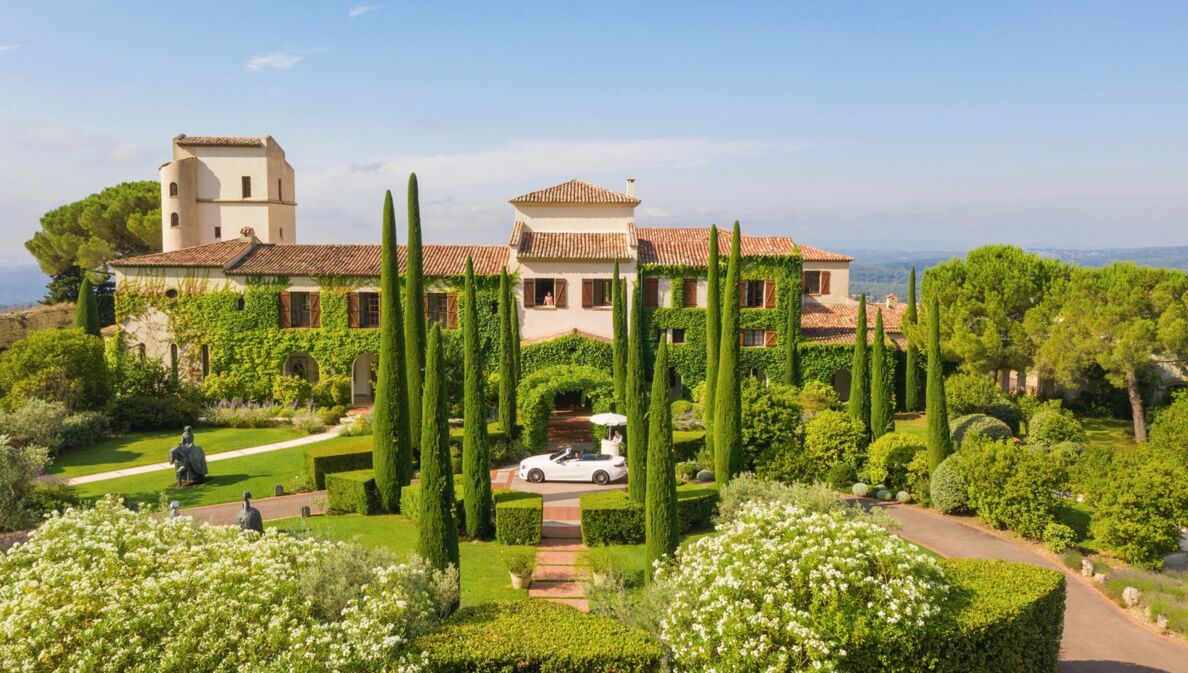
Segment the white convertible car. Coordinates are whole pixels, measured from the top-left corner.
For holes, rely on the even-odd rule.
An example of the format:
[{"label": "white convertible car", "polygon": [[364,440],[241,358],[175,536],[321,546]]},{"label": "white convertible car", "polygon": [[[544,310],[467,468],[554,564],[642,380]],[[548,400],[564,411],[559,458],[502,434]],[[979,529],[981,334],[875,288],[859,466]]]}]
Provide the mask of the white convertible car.
[{"label": "white convertible car", "polygon": [[576,481],[591,482],[601,485],[622,479],[628,474],[624,457],[607,454],[584,452],[570,448],[556,453],[536,455],[525,459],[520,463],[519,477],[530,482],[538,483],[546,481]]}]

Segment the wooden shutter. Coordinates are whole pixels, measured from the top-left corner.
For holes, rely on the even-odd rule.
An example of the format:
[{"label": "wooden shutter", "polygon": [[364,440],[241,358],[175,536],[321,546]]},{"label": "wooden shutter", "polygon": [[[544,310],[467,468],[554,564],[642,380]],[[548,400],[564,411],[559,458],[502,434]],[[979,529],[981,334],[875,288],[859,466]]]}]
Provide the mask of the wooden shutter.
[{"label": "wooden shutter", "polygon": [[764,308],[770,309],[775,308],[776,300],[776,285],[775,280],[769,278],[764,281]]},{"label": "wooden shutter", "polygon": [[348,326],[352,328],[356,328],[360,327],[360,295],[356,292],[352,292],[347,294],[348,304]]},{"label": "wooden shutter", "polygon": [[591,308],[593,305],[593,301],[594,283],[593,279],[582,279],[582,308]]},{"label": "wooden shutter", "polygon": [[567,308],[567,280],[558,278],[554,282],[554,305],[558,308]]},{"label": "wooden shutter", "polygon": [[777,346],[777,333],[773,330],[764,330],[764,346],[768,348],[772,348]]},{"label": "wooden shutter", "polygon": [[446,296],[446,323],[445,327],[449,329],[454,329],[458,327],[458,296],[454,293],[448,293]]},{"label": "wooden shutter", "polygon": [[650,308],[655,308],[659,306],[659,278],[645,278],[643,288],[643,298],[644,306]]},{"label": "wooden shutter", "polygon": [[320,293],[316,292],[308,293],[310,305],[310,327],[320,327]]},{"label": "wooden shutter", "polygon": [[831,271],[820,271],[820,285],[819,294],[826,295],[830,294],[830,281]]},{"label": "wooden shutter", "polygon": [[291,312],[290,293],[281,291],[278,295],[279,315],[279,326],[283,328],[287,328],[291,326]]},{"label": "wooden shutter", "polygon": [[523,295],[523,306],[526,308],[530,308],[535,306],[535,279],[527,278],[522,281]]},{"label": "wooden shutter", "polygon": [[745,345],[745,330],[740,329],[738,332],[738,338],[740,347]]},{"label": "wooden shutter", "polygon": [[740,281],[738,289],[738,298],[740,307],[746,307],[747,291],[747,281],[743,280],[744,281]]},{"label": "wooden shutter", "polygon": [[685,278],[683,282],[682,305],[687,308],[697,307],[698,303],[697,290],[698,282],[696,278]]}]

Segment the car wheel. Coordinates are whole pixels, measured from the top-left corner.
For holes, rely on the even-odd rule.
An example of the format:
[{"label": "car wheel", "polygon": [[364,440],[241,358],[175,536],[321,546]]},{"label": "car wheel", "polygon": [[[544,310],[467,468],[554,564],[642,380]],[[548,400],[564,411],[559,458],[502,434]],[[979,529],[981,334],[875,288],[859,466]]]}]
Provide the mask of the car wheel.
[{"label": "car wheel", "polygon": [[609,474],[606,471],[598,470],[593,475],[593,483],[600,485],[604,485],[610,482]]},{"label": "car wheel", "polygon": [[528,472],[527,476],[527,480],[532,483],[540,483],[544,481],[545,477],[543,471],[539,469],[533,469]]}]

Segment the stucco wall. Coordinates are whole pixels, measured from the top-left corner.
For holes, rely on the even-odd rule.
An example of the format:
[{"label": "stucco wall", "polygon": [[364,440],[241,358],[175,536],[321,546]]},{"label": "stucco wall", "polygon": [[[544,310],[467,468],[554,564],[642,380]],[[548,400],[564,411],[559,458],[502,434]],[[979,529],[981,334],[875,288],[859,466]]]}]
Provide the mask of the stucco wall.
[{"label": "stucco wall", "polygon": [[627,224],[634,219],[634,209],[629,206],[592,206],[588,207],[572,206],[516,206],[515,211],[515,221],[522,222],[534,231],[571,231],[594,232],[618,231],[626,232]]},{"label": "stucco wall", "polygon": [[[521,282],[516,284],[515,293],[520,312],[522,339],[535,340],[576,329],[589,334],[610,338],[612,334],[612,312],[609,306],[605,308],[582,308],[582,280],[590,278],[601,279],[613,279],[613,263],[549,262],[534,262],[520,264],[519,271]],[[522,280],[528,278],[562,278],[566,280],[567,308],[524,307]],[[635,263],[620,263],[620,276],[631,283],[635,280]]]},{"label": "stucco wall", "polygon": [[830,271],[830,293],[826,295],[811,295],[811,299],[824,304],[830,304],[847,303],[851,301],[849,297],[849,263],[840,261],[836,262],[810,261],[803,261],[803,271],[826,270]]}]

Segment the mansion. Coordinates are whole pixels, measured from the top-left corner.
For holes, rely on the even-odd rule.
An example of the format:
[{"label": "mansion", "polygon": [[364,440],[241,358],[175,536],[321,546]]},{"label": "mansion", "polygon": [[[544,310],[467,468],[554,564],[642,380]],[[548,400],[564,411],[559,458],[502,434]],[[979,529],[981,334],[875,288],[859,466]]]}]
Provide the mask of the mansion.
[{"label": "mansion", "polygon": [[[297,374],[313,381],[327,372],[351,375],[356,403],[367,404],[372,399],[371,380],[378,353],[380,246],[372,244],[298,244],[294,172],[273,138],[180,136],[173,140],[173,161],[161,167],[163,252],[112,261],[117,287],[117,320],[127,347],[167,362],[184,376],[200,379],[219,372],[247,379]],[[636,208],[642,203],[630,178],[621,193],[576,179],[509,199],[508,240],[483,244],[427,244],[422,247],[426,292],[421,301],[428,319],[451,329],[458,327],[458,283],[468,257],[487,288],[497,284],[501,269],[514,274],[523,349],[585,352],[580,343],[606,344],[612,338],[611,283],[615,263],[628,283],[641,282],[646,328],[673,344],[673,388],[703,379],[708,227],[653,227],[637,225]],[[848,295],[850,257],[795,242],[790,236],[741,236],[742,280],[737,290],[741,321],[742,366],[761,377],[783,367],[777,346],[795,337],[805,359],[816,349],[831,353],[829,362],[842,363],[854,339],[857,302]],[[892,296],[871,305],[869,320],[881,309],[890,339],[900,344],[903,307]],[[847,366],[806,366],[815,377],[830,380],[845,397],[849,387]],[[729,222],[718,234],[723,264],[730,251]],[[183,304],[204,298],[206,309],[183,309]],[[402,273],[405,261],[403,245],[397,253]]]}]

